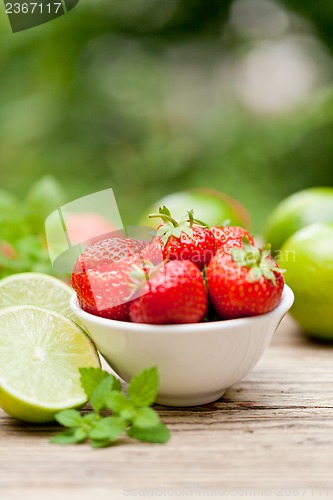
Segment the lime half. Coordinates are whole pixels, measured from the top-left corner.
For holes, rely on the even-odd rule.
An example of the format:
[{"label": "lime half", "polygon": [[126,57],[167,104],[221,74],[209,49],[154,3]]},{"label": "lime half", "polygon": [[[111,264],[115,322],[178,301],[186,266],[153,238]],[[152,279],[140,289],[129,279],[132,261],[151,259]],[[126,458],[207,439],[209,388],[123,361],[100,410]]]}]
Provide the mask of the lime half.
[{"label": "lime half", "polygon": [[38,307],[26,305],[0,309],[0,406],[10,415],[21,420],[32,422],[45,422],[52,421],[56,412],[64,409],[82,406],[88,400],[80,384],[79,367],[97,367],[101,365],[94,345],[85,333],[75,324],[71,320],[56,312]]},{"label": "lime half", "polygon": [[0,308],[21,305],[34,305],[45,308],[51,309],[64,315],[73,321],[79,323],[78,319],[71,310],[69,302],[73,292],[72,288],[58,279],[43,273],[36,273],[29,272],[23,273],[15,274],[5,278],[0,281]]}]

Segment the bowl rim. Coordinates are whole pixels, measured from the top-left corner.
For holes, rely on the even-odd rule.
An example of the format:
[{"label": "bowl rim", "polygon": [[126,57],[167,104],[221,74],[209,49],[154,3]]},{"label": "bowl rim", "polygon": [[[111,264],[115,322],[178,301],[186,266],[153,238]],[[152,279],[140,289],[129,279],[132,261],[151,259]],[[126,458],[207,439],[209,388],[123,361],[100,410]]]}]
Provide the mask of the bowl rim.
[{"label": "bowl rim", "polygon": [[276,317],[283,317],[291,307],[294,301],[294,294],[291,288],[285,284],[283,290],[281,300],[278,306],[271,311],[264,314],[234,319],[195,323],[158,325],[158,324],[137,323],[115,320],[96,316],[81,309],[78,303],[75,291],[70,300],[70,306],[75,315],[79,317],[86,325],[93,323],[97,325],[117,330],[137,332],[154,332],[155,335],[161,333],[176,334],[200,331],[212,331],[232,329],[245,325],[251,325],[260,322],[264,322]]}]

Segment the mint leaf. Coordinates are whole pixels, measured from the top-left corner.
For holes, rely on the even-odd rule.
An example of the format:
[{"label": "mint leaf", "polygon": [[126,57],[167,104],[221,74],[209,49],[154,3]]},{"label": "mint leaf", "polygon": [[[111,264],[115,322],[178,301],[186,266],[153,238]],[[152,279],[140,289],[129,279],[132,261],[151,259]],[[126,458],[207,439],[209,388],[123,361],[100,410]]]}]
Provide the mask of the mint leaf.
[{"label": "mint leaf", "polygon": [[118,387],[117,382],[119,382],[113,375],[109,375],[101,381],[93,391],[90,397],[90,402],[95,412],[98,412],[105,408],[105,397],[114,389],[114,385]]},{"label": "mint leaf", "polygon": [[159,207],[159,212],[160,214],[164,214],[168,216],[171,216],[170,210],[165,206],[161,207]]},{"label": "mint leaf", "polygon": [[72,428],[65,431],[54,436],[50,439],[50,443],[59,444],[71,444],[80,443],[86,440],[87,436],[87,432],[84,429],[80,428]]},{"label": "mint leaf", "polygon": [[83,419],[80,413],[76,410],[72,409],[73,410],[65,410],[58,412],[55,416],[56,421],[62,425],[66,427],[80,427],[82,424]]},{"label": "mint leaf", "polygon": [[158,425],[150,428],[142,428],[133,426],[127,431],[128,436],[137,439],[141,441],[153,443],[164,443],[168,441],[170,437],[170,433],[167,427],[162,423]]},{"label": "mint leaf", "polygon": [[110,374],[100,368],[88,367],[90,368],[79,368],[80,376],[80,381],[83,388],[88,398],[90,398],[93,392],[100,383],[101,382],[110,375]]},{"label": "mint leaf", "polygon": [[158,374],[157,367],[152,367],[152,368],[144,370],[132,379],[128,386],[128,390],[127,390],[130,401],[137,407],[144,406],[150,406],[154,402],[158,392],[159,384],[159,378]]},{"label": "mint leaf", "polygon": [[45,218],[52,212],[65,203],[66,197],[62,187],[58,181],[52,175],[46,175],[35,182],[28,193],[25,202],[25,208],[28,220],[34,232],[42,234],[44,228]]},{"label": "mint leaf", "polygon": [[121,392],[122,391],[122,387],[121,383],[119,379],[115,377],[112,378],[114,378],[114,382],[112,390]]},{"label": "mint leaf", "polygon": [[92,412],[82,416],[82,424],[87,427],[88,427],[92,424],[97,421],[101,418],[99,415],[94,412]]},{"label": "mint leaf", "polygon": [[105,397],[105,401],[107,408],[111,409],[113,412],[118,413],[127,405],[128,401],[126,397],[123,393],[116,391],[112,391]]},{"label": "mint leaf", "polygon": [[149,428],[157,426],[160,422],[160,420],[158,414],[152,408],[148,407],[145,407],[137,409],[136,414],[132,421],[134,426],[140,428]]},{"label": "mint leaf", "polygon": [[103,448],[109,446],[113,443],[113,441],[109,439],[104,439],[106,440],[91,440],[91,447],[94,448]]},{"label": "mint leaf", "polygon": [[126,429],[127,425],[126,421],[119,417],[112,416],[108,416],[99,421],[95,426],[89,433],[89,437],[94,440],[103,440],[114,441],[118,439],[118,438],[123,432]]},{"label": "mint leaf", "polygon": [[[128,397],[123,393],[120,381],[112,375],[98,368],[80,368],[81,385],[89,398],[93,411],[83,415],[75,409],[64,410],[56,414],[55,418],[62,425],[68,428],[65,431],[51,438],[49,442],[59,444],[71,444],[80,443],[89,439],[92,448],[100,448],[108,446],[115,442],[126,431],[128,436],[145,442],[158,443],[165,443],[170,437],[169,431],[165,425],[161,423],[157,412],[149,407],[154,401],[158,391],[159,380],[156,366],[143,371],[133,378],[128,387]],[[114,415],[102,416],[100,411],[106,408],[112,411]]]},{"label": "mint leaf", "polygon": [[116,414],[120,415],[123,419],[130,420],[135,416],[136,410],[132,402],[128,400],[124,394],[120,392],[116,391],[112,391],[107,395],[105,397],[105,402],[106,406],[110,409]]}]

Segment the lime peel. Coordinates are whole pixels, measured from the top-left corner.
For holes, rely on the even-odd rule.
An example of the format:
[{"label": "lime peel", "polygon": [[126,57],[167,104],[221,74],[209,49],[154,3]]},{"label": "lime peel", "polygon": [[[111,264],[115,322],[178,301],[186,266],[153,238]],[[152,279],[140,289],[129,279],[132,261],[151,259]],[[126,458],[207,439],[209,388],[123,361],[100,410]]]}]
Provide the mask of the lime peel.
[{"label": "lime peel", "polygon": [[73,322],[61,314],[51,310],[31,305],[22,305],[0,309],[0,406],[10,415],[21,420],[38,423],[52,421],[56,412],[63,409],[83,406],[88,398],[81,387],[79,367],[100,367],[100,361],[95,346],[83,330]]},{"label": "lime peel", "polygon": [[78,319],[71,310],[69,303],[74,290],[64,282],[52,276],[42,273],[27,272],[25,273],[20,273],[9,276],[0,280],[0,308],[21,305],[25,305],[29,304],[54,310],[64,315],[82,327]]}]

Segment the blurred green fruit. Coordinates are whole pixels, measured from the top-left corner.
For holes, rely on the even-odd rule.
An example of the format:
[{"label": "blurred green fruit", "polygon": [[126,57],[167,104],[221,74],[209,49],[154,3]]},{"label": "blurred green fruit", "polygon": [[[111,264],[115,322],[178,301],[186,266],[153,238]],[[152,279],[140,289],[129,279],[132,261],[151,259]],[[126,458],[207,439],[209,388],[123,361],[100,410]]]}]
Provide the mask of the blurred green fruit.
[{"label": "blurred green fruit", "polygon": [[27,234],[28,230],[25,226],[26,217],[24,208],[17,198],[13,196],[10,192],[0,188],[0,242],[4,241],[12,243],[21,237]]},{"label": "blurred green fruit", "polygon": [[285,277],[287,284],[293,289],[295,296],[295,302],[290,312],[306,333],[319,338],[333,341],[333,295],[332,291],[333,277],[333,224],[325,223],[316,223],[305,227],[293,234],[283,245],[279,257],[279,265],[286,270]]},{"label": "blurred green fruit", "polygon": [[178,218],[185,216],[187,211],[193,209],[195,218],[205,222],[208,226],[221,225],[226,221],[231,225],[238,225],[246,228],[250,227],[251,223],[249,215],[243,205],[236,200],[217,190],[206,188],[194,188],[184,191],[173,193],[162,198],[152,205],[139,220],[139,225],[150,226],[155,228],[162,222],[158,219],[150,219],[146,216],[150,213],[157,213],[159,207],[165,205],[170,210],[173,217]]},{"label": "blurred green fruit", "polygon": [[333,222],[333,188],[329,187],[316,187],[300,191],[284,199],[275,209],[271,214],[267,221],[264,233],[265,240],[270,242],[274,250],[279,249],[287,238],[295,232],[305,226],[317,222]]}]

